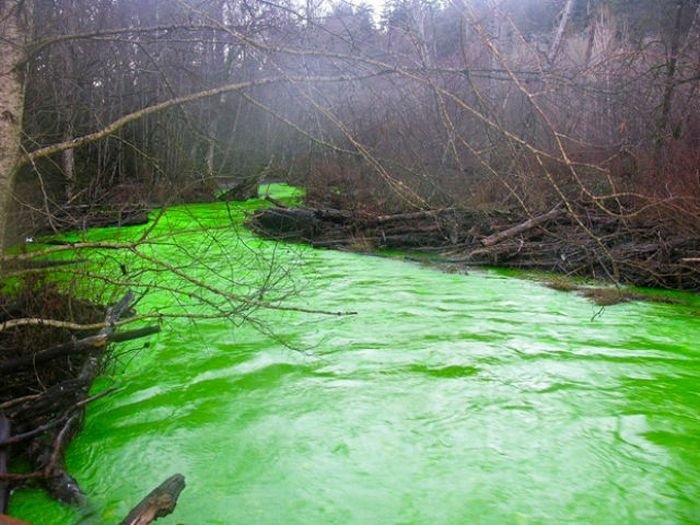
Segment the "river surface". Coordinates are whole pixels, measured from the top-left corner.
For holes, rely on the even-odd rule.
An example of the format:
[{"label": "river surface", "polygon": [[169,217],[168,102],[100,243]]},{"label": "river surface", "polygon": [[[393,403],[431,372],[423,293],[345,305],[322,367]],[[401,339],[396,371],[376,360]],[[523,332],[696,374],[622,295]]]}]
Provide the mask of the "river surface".
[{"label": "river surface", "polygon": [[[116,347],[123,355],[94,391],[116,386],[120,390],[90,405],[85,428],[69,449],[67,465],[90,497],[92,511],[82,514],[47,499],[39,490],[17,491],[10,511],[38,525],[118,523],[145,494],[174,472],[183,473],[188,481],[175,512],[158,524],[286,525],[587,524],[700,524],[700,304],[684,306],[634,302],[603,309],[576,294],[554,291],[532,280],[489,269],[454,275],[416,262],[313,249],[261,240],[239,227],[180,235],[180,248],[166,243],[148,249],[209,283],[241,291],[254,285],[271,258],[280,266],[267,279],[294,284],[297,293],[284,303],[306,308],[358,313],[339,317],[284,311],[265,311],[255,314],[262,327],[213,319],[167,321],[145,349],[142,341]],[[222,203],[173,208],[161,220],[156,231],[222,225],[263,201],[228,208]],[[155,285],[138,306],[139,311],[204,311]],[[112,251],[98,256],[97,272],[114,265],[139,265]],[[112,239],[125,233],[103,228],[89,233],[92,239]],[[133,279],[162,284],[168,280],[144,270]],[[199,265],[186,262],[191,254],[204,256]]]}]

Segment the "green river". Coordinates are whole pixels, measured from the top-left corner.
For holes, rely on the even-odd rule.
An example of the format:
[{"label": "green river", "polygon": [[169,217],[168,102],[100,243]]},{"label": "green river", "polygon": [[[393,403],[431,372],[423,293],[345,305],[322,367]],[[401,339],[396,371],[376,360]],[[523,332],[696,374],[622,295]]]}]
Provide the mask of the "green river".
[{"label": "green river", "polygon": [[[174,513],[156,523],[244,525],[287,524],[427,525],[446,524],[700,524],[700,301],[688,295],[689,306],[636,302],[601,308],[576,294],[551,290],[533,279],[494,269],[455,274],[399,258],[366,256],[261,240],[239,226],[243,212],[264,205],[262,199],[228,207],[224,203],[183,206],[165,212],[153,233],[163,241],[144,249],[208,283],[239,294],[250,291],[262,278],[280,283],[270,294],[294,293],[283,303],[313,310],[352,311],[357,315],[333,316],[267,309],[253,314],[258,323],[179,318],[165,320],[160,335],[116,347],[123,356],[95,386],[95,392],[114,386],[120,390],[90,405],[85,428],[68,450],[67,465],[91,499],[91,510],[81,513],[51,501],[39,490],[20,490],[13,496],[10,512],[37,525],[117,524],[142,497],[172,473],[182,473],[188,482]],[[205,307],[185,300],[196,288],[162,273],[150,271],[123,253],[107,250],[94,252],[93,271],[105,274],[125,268],[134,281],[152,285],[138,307],[139,312],[200,313],[206,318]],[[89,231],[92,241],[139,235],[143,227]],[[167,242],[169,232],[185,229],[177,245]],[[264,273],[272,260],[276,270]]]}]

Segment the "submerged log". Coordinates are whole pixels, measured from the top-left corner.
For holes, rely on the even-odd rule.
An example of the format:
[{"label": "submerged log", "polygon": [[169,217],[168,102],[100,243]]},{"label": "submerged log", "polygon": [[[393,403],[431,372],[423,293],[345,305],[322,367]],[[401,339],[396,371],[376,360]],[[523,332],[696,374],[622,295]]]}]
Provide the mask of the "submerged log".
[{"label": "submerged log", "polygon": [[180,474],[175,474],[166,480],[160,485],[148,494],[128,515],[119,525],[147,525],[159,518],[167,515],[173,512],[180,494],[185,487],[185,478]]}]

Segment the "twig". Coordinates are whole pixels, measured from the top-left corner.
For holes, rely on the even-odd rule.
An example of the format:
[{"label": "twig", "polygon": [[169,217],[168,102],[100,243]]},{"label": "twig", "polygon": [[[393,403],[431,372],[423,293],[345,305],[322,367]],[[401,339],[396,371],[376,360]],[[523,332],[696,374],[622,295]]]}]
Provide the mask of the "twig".
[{"label": "twig", "polygon": [[0,449],[35,437],[74,417],[74,413],[77,408],[81,408],[92,402],[108,395],[119,389],[116,387],[112,387],[100,393],[77,402],[61,417],[50,421],[30,431],[5,438],[0,443]]},{"label": "twig", "polygon": [[62,423],[68,418],[65,414],[64,416],[50,421],[30,431],[12,436],[0,441],[0,448],[2,448],[19,443],[26,440],[36,437]]},{"label": "twig", "polygon": [[0,404],[0,410],[5,410],[13,407],[23,403],[29,401],[39,398],[43,394],[32,394],[34,395],[29,395],[9,400],[5,402]]},{"label": "twig", "polygon": [[8,473],[4,474],[0,474],[0,480],[5,481],[16,482],[27,481],[37,479],[42,479],[46,477],[44,473],[40,471],[33,471],[35,472],[20,474]]},{"label": "twig", "polygon": [[79,416],[78,414],[74,414],[68,418],[64,425],[57,435],[54,441],[53,450],[50,458],[44,470],[47,477],[51,475],[63,451],[65,445],[66,437],[72,426]]},{"label": "twig", "polygon": [[85,406],[90,403],[106,396],[120,389],[116,387],[112,387],[100,393],[80,401],[74,405],[77,407],[81,407]]}]

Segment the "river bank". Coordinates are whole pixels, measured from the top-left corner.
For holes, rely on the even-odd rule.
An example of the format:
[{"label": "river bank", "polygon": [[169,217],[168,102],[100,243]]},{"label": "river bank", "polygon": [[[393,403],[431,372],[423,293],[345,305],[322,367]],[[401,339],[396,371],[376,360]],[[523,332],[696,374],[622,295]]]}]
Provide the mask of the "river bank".
[{"label": "river bank", "polygon": [[631,285],[700,292],[700,236],[679,231],[673,224],[657,218],[639,217],[634,220],[619,218],[589,209],[569,210],[560,205],[540,215],[528,217],[512,212],[453,209],[432,210],[388,215],[378,215],[334,209],[292,208],[279,206],[259,211],[248,220],[249,226],[259,234],[276,239],[306,242],[314,246],[366,251],[378,249],[412,250],[431,253],[468,266],[486,266],[534,269]]},{"label": "river bank", "polygon": [[[239,237],[232,228],[241,225],[244,209],[265,204],[263,199],[232,206],[224,203],[182,205],[175,212],[151,211],[149,221],[142,209],[138,214],[118,213],[96,214],[90,211],[65,222],[72,230],[59,235],[30,237],[26,244],[15,249],[17,256],[5,270],[0,296],[0,409],[0,524],[7,510],[10,492],[33,487],[43,489],[51,498],[87,513],[92,496],[72,474],[64,459],[66,452],[84,427],[86,409],[94,402],[114,393],[115,388],[93,388],[94,383],[110,373],[134,342],[138,348],[146,348],[169,315],[189,315],[181,310],[174,314],[159,305],[157,314],[146,311],[146,320],[139,320],[135,304],[159,289],[162,295],[185,294],[187,289],[202,289],[188,280],[184,274],[170,273],[178,282],[169,287],[161,270],[166,260],[146,254],[140,258],[124,246],[149,248],[160,244],[146,235],[175,241],[180,231],[186,231],[179,265],[191,264],[198,247],[191,245],[192,221],[198,221],[200,234],[211,238],[221,233],[231,247]],[[147,523],[172,511],[184,484],[184,478],[176,473],[147,496],[120,523]],[[272,192],[280,199],[295,203],[299,190],[276,186]],[[213,221],[193,210],[209,207],[217,210]],[[236,308],[229,303],[216,309],[226,319]],[[210,295],[202,300],[210,308],[218,298],[210,286]],[[271,277],[271,268],[258,261],[268,272],[254,271],[262,279]],[[190,299],[184,309],[197,308]],[[206,255],[198,263],[206,266]]]},{"label": "river bank", "polygon": [[[129,291],[115,304],[105,310],[98,305],[61,292],[55,284],[38,279],[25,279],[20,286],[18,295],[0,301],[0,376],[4,378],[0,386],[0,524],[27,525],[6,515],[11,490],[31,484],[43,488],[53,499],[78,508],[89,507],[88,496],[69,472],[65,463],[66,451],[83,426],[87,405],[112,393],[114,388],[91,394],[93,384],[98,376],[104,374],[107,362],[113,358],[112,344],[137,339],[159,333],[160,326],[148,326],[132,330],[115,330],[121,320],[135,314],[131,308],[136,296]],[[147,497],[122,521],[122,525],[145,524],[171,512],[185,483],[181,475],[168,480]]]}]

